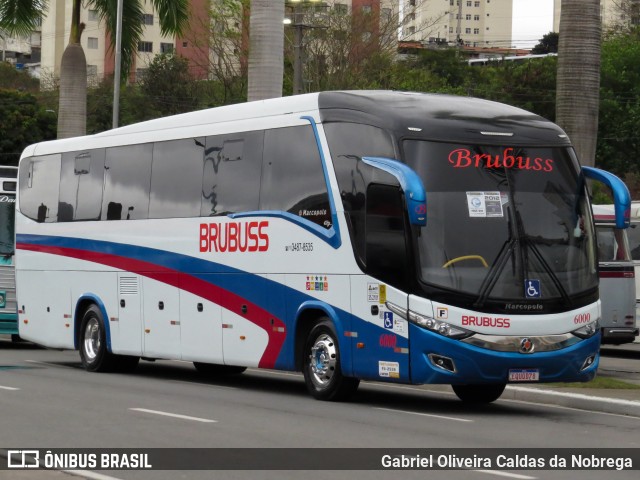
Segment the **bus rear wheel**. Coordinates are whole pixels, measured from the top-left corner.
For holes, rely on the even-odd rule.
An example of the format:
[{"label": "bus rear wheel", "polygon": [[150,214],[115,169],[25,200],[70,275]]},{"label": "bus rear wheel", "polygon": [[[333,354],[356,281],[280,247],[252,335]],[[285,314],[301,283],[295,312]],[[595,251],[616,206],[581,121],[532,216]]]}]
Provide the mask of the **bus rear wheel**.
[{"label": "bus rear wheel", "polygon": [[488,404],[498,399],[502,394],[506,386],[505,384],[478,384],[476,385],[452,385],[453,390],[460,400],[466,403],[479,404]]},{"label": "bus rear wheel", "polygon": [[329,319],[325,318],[311,330],[306,342],[303,355],[303,374],[307,388],[313,397],[320,400],[334,401],[347,399],[355,392],[359,384],[359,379],[344,376],[341,370],[339,346],[336,340],[337,336],[332,324]]},{"label": "bus rear wheel", "polygon": [[85,312],[81,324],[79,340],[79,346],[81,361],[84,368],[89,371],[101,372],[112,371],[117,367],[117,361],[116,356],[110,353],[107,348],[106,341],[106,336],[104,324],[104,319],[100,310],[97,306],[91,305]]}]

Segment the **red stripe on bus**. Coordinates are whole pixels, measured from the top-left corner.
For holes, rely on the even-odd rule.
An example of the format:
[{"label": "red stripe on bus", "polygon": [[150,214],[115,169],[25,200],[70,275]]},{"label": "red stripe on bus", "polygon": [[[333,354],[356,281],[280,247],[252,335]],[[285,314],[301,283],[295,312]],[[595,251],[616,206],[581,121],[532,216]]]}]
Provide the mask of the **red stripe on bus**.
[{"label": "red stripe on bus", "polygon": [[218,286],[190,275],[163,267],[159,265],[130,258],[78,249],[17,243],[16,248],[23,250],[33,251],[52,254],[84,260],[109,266],[137,274],[186,291],[212,302],[230,311],[240,314],[242,305],[248,305],[251,317],[243,313],[243,317],[265,330],[269,338],[267,346],[258,364],[259,368],[274,368],[286,336],[273,330],[273,326],[280,327],[284,330],[284,322],[262,308],[233,293]]},{"label": "red stripe on bus", "polygon": [[602,278],[635,278],[635,276],[634,272],[630,272],[626,271],[622,272],[606,271],[600,271],[599,273],[599,277]]}]

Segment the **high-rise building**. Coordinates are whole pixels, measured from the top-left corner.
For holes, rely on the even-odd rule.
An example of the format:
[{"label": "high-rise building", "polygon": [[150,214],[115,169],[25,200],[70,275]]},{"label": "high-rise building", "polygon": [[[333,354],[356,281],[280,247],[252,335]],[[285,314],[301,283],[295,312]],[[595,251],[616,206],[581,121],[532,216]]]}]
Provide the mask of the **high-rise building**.
[{"label": "high-rise building", "polygon": [[[176,51],[181,55],[193,60],[193,72],[196,77],[203,78],[203,66],[197,67],[203,62],[197,62],[203,51],[208,52],[208,48],[194,47],[202,41],[203,25],[208,29],[206,22],[208,17],[205,10],[206,0],[191,0],[191,18],[189,23],[190,29],[180,38],[163,36],[160,31],[159,19],[150,2],[143,2],[144,14],[140,20],[143,25],[143,35],[137,47],[137,54],[134,58],[131,73],[132,80],[145,70],[156,54]],[[73,0],[50,0],[48,11],[42,22],[42,45],[41,70],[44,75],[59,77],[62,56],[69,40]],[[86,56],[88,81],[98,81],[106,75],[114,74],[114,54],[109,34],[97,11],[83,6],[81,10],[81,22],[86,25],[81,37],[81,43]]]},{"label": "high-rise building", "polygon": [[[619,26],[640,25],[640,0],[600,0],[600,12],[603,28],[608,29],[614,28]],[[561,0],[554,0],[554,31],[559,32],[560,17],[561,9]]]},{"label": "high-rise building", "polygon": [[402,40],[419,42],[424,44],[463,45],[478,47],[510,47],[512,40],[512,19],[513,9],[512,0],[400,0],[402,14],[405,19],[403,23]]}]

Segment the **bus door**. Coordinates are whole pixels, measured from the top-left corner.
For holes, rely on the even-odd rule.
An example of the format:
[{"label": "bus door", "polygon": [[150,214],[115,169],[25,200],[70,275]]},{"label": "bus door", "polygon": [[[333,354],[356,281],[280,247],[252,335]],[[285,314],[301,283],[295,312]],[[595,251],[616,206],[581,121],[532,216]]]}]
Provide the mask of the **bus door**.
[{"label": "bus door", "polygon": [[366,205],[365,250],[366,276],[353,276],[352,281],[352,307],[354,315],[365,322],[353,325],[358,337],[352,339],[353,368],[355,375],[364,378],[405,381],[410,380],[409,365],[409,331],[406,316],[408,305],[407,289],[409,270],[407,233],[408,229],[401,188],[392,185],[370,184],[367,189]]}]

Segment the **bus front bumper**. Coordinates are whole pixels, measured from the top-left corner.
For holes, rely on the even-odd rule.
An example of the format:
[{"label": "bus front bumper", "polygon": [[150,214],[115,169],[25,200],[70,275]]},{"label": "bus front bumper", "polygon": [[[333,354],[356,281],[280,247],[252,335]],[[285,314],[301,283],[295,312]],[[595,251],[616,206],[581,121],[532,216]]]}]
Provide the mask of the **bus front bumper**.
[{"label": "bus front bumper", "polygon": [[497,351],[482,348],[436,334],[414,325],[410,325],[411,383],[453,384],[491,384],[514,383],[585,382],[592,380],[595,376],[599,361],[600,334],[597,334],[590,338],[582,340],[568,347],[557,350],[526,354],[522,353]]}]

